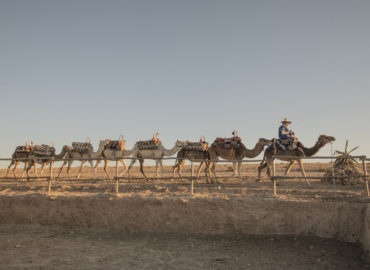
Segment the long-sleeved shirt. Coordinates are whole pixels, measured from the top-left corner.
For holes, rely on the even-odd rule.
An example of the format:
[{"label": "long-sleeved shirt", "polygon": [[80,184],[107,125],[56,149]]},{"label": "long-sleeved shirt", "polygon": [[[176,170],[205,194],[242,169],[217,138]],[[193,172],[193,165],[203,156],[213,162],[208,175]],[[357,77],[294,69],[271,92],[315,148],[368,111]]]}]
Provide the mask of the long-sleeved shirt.
[{"label": "long-sleeved shirt", "polygon": [[286,126],[282,125],[279,128],[279,133],[278,131],[279,139],[287,139],[291,137],[290,135],[290,131]]}]

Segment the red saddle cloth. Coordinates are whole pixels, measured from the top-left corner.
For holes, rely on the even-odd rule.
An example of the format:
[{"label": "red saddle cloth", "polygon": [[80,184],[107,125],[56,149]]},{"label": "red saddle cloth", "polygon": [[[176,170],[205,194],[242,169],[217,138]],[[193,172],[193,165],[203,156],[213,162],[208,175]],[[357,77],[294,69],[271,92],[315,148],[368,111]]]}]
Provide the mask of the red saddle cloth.
[{"label": "red saddle cloth", "polygon": [[217,137],[214,142],[216,144],[221,147],[226,149],[235,148],[239,148],[241,144],[241,138],[236,136],[237,137],[225,138]]}]

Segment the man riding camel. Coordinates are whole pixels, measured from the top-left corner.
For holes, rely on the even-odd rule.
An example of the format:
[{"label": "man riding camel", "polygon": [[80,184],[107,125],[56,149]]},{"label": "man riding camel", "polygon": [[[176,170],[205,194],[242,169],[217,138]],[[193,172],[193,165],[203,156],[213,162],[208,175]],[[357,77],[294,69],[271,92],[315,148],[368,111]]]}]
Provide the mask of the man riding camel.
[{"label": "man riding camel", "polygon": [[279,128],[278,134],[280,139],[282,143],[291,149],[296,149],[298,140],[295,136],[293,131],[291,130],[289,130],[288,125],[292,123],[292,122],[287,119],[289,118],[285,118],[282,122],[281,120],[282,125]]}]

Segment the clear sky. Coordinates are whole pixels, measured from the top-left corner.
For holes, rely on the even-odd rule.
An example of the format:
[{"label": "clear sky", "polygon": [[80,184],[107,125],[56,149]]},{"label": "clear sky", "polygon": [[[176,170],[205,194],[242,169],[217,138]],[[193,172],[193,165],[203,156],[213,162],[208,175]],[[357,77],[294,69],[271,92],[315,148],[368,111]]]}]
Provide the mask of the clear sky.
[{"label": "clear sky", "polygon": [[[320,133],[337,137],[333,149],[343,149],[345,140],[349,138],[350,146],[361,146],[355,153],[370,155],[370,15],[370,1],[351,0],[283,1],[272,0],[240,1],[231,0],[143,1],[96,1],[90,0],[38,1],[0,0],[0,116],[1,122],[0,157],[9,157],[16,146],[32,138],[37,144],[55,142],[58,153],[63,145],[90,137],[96,149],[99,139],[116,138],[123,133],[130,149],[138,139],[149,139],[156,130],[166,147],[171,147],[176,140],[197,140],[204,134],[210,143],[218,136],[229,136],[236,128],[248,148],[253,148],[259,137],[274,138],[281,120],[286,116],[294,122],[290,127],[307,147],[313,145]],[[330,154],[330,145],[320,153]]]}]

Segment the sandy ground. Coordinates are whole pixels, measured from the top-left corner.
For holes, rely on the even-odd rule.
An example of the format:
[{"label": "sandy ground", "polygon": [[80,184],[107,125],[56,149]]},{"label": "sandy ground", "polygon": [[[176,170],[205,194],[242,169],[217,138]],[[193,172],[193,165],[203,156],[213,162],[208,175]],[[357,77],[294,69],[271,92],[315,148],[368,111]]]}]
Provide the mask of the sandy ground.
[{"label": "sandy ground", "polygon": [[[45,226],[35,225],[0,225],[0,269],[370,269],[370,265],[366,264],[364,255],[360,245],[313,237],[261,236],[235,235],[183,235],[167,233],[159,234],[131,234],[126,232],[106,231],[94,229]],[[242,165],[242,178],[223,180],[216,184],[207,184],[203,177],[194,184],[194,194],[190,196],[190,182],[177,179],[155,179],[154,167],[150,166],[144,167],[149,177],[153,177],[152,181],[125,179],[120,180],[119,194],[115,194],[115,182],[111,179],[103,179],[105,175],[101,167],[96,171],[100,180],[92,179],[91,169],[86,166],[80,180],[75,179],[77,168],[72,169],[73,180],[68,179],[64,169],[60,179],[53,181],[51,194],[47,195],[47,181],[33,179],[29,182],[11,178],[0,180],[0,196],[22,196],[45,195],[51,198],[97,196],[118,197],[163,198],[167,197],[180,198],[194,197],[231,199],[236,198],[273,198],[272,193],[272,183],[264,174],[261,182],[256,182],[257,164]],[[289,201],[324,201],[369,203],[364,184],[342,186],[322,183],[318,180],[310,180],[314,188],[308,188],[304,180],[279,181],[278,192],[278,200]],[[305,165],[309,176],[322,176],[329,164],[317,163]],[[231,175],[230,165],[218,165],[217,170],[219,177]],[[163,176],[172,177],[171,168],[166,166]],[[277,174],[282,176],[285,164],[277,166]],[[134,167],[132,177],[140,177],[137,167]],[[190,176],[189,166],[185,167],[183,175]],[[296,167],[291,176],[300,176],[300,172]],[[5,177],[5,170],[0,170],[0,177]],[[113,163],[109,174],[114,175]],[[57,175],[57,167],[52,174]],[[17,175],[22,174],[19,168]],[[47,169],[43,175],[49,174]]]},{"label": "sandy ground", "polygon": [[312,237],[260,236],[251,236],[231,235],[225,236],[162,234],[131,234],[107,231],[81,230],[53,227],[31,226],[20,226],[8,227],[0,226],[0,256],[1,260],[0,269],[258,269],[262,270],[273,269],[370,269],[370,265],[365,263],[363,254],[359,245]]},{"label": "sandy ground", "polygon": [[[301,200],[346,201],[370,202],[366,195],[366,188],[361,179],[357,185],[334,185],[311,179],[312,188],[308,187],[304,180],[292,179],[290,180],[279,180],[277,188],[279,198],[287,200]],[[260,182],[256,182],[257,174],[257,164],[247,164],[242,166],[242,178],[220,179],[218,184],[206,184],[203,171],[199,180],[194,183],[194,196],[231,198],[240,197],[272,197],[272,182],[268,179],[265,170]],[[136,179],[124,179],[120,180],[118,196],[132,197],[131,196],[149,197],[186,196],[190,194],[190,180],[182,181],[178,179],[161,179],[155,178],[155,167],[147,166],[145,170],[151,181]],[[68,179],[65,168],[59,179],[53,181],[51,196],[88,196],[106,194],[115,194],[115,181],[107,179],[102,168],[98,168],[97,173],[99,180],[93,179],[90,167],[85,167],[80,179],[76,180],[77,168],[71,169],[72,180]],[[10,178],[0,180],[0,195],[42,194],[47,193],[47,184],[46,180],[30,181]],[[306,164],[307,176],[322,176],[328,167],[328,163],[316,163],[314,164]],[[217,176],[226,177],[231,175],[231,165],[217,165]],[[277,164],[277,175],[283,175],[286,164]],[[167,177],[173,176],[171,167],[167,166],[162,176]],[[138,167],[133,167],[131,177],[141,177]],[[292,170],[291,176],[301,176],[301,173],[297,167]],[[183,171],[183,176],[190,176],[190,166],[186,166]],[[115,168],[111,165],[109,172],[111,176],[115,176]],[[4,177],[6,170],[2,169],[0,173],[0,177]],[[18,169],[16,174],[20,177],[22,169]],[[53,173],[54,177],[59,169],[55,168]],[[45,169],[44,176],[48,175],[49,171]],[[123,173],[122,165],[118,172]]]}]

